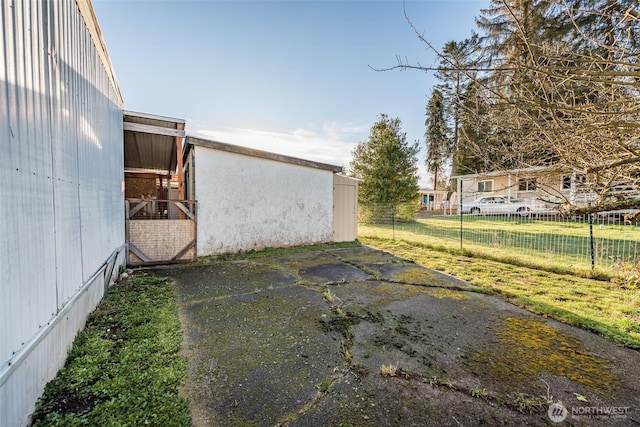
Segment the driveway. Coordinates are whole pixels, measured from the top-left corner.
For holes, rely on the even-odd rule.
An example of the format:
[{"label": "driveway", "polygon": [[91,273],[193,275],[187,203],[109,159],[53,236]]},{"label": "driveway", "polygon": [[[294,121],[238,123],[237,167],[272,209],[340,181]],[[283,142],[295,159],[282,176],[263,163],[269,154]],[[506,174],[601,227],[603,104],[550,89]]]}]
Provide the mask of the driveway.
[{"label": "driveway", "polygon": [[189,361],[188,379],[182,392],[189,398],[195,426],[351,426],[640,425],[640,352],[619,347],[600,336],[529,313],[493,296],[486,295],[462,281],[365,246],[312,252],[298,252],[269,257],[166,268],[154,272],[174,279],[185,339],[182,347]]}]

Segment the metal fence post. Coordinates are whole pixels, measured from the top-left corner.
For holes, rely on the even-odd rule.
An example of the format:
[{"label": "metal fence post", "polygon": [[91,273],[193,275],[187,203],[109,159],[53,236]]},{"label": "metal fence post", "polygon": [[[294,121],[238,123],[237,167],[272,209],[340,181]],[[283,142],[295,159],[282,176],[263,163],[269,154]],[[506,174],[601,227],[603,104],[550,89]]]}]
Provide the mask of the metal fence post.
[{"label": "metal fence post", "polygon": [[394,204],[392,204],[392,240],[396,241],[395,240],[395,225],[396,209],[396,205]]},{"label": "metal fence post", "polygon": [[458,204],[458,214],[460,218],[460,249],[464,248],[463,247],[463,223],[462,202],[462,182],[458,177],[457,182]]},{"label": "metal fence post", "polygon": [[[590,242],[590,248],[591,266],[592,272],[595,268],[595,255],[594,246],[593,225],[593,213],[589,212],[588,220],[589,224]],[[589,202],[587,206],[591,207],[591,202]]]}]

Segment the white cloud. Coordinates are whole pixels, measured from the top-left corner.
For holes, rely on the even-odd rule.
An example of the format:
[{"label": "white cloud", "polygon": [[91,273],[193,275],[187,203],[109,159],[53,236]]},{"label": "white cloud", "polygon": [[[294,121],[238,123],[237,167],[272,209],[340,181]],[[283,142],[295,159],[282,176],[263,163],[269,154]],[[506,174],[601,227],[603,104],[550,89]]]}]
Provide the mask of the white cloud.
[{"label": "white cloud", "polygon": [[[356,145],[367,138],[370,126],[369,124],[361,125],[350,123],[344,123],[328,122],[321,126],[321,131],[312,130],[317,127],[310,123],[308,128],[304,128],[287,131],[277,131],[243,128],[219,128],[214,130],[203,128],[189,129],[188,133],[193,136],[261,150],[339,166],[348,167],[352,157],[352,152]],[[421,188],[430,188],[432,184],[431,179],[426,175],[424,154],[420,153],[418,157],[418,168],[419,184]]]},{"label": "white cloud", "polygon": [[[356,132],[363,128],[348,124],[342,127],[336,123],[330,123],[323,126],[321,132],[308,129],[297,129],[289,131],[274,131],[257,129],[239,128],[199,129],[189,130],[188,134],[218,141],[296,157],[341,166],[348,166],[352,157],[351,153],[357,144],[364,137]],[[366,136],[368,128],[364,127]]]}]

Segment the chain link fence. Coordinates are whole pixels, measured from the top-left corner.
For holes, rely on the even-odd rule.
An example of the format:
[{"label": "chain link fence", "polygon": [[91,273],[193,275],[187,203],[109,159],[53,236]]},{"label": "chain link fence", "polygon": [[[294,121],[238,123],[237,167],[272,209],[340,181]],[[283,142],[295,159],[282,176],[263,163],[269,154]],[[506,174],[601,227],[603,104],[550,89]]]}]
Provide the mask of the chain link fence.
[{"label": "chain link fence", "polygon": [[594,214],[577,217],[566,217],[556,214],[525,215],[521,213],[501,214],[458,214],[454,211],[435,213],[421,211],[417,204],[359,204],[359,235],[410,241],[451,249],[467,249],[476,253],[534,264],[577,270],[600,268],[606,270],[627,265],[638,265],[640,254],[640,227],[635,223],[626,223],[621,216]]}]

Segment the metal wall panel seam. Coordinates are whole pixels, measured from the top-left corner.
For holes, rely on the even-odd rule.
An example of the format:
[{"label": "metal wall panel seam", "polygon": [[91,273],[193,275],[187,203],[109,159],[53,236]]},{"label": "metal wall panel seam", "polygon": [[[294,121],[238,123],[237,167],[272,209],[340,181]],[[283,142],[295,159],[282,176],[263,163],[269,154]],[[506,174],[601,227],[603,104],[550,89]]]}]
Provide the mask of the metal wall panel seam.
[{"label": "metal wall panel seam", "polygon": [[54,37],[49,33],[55,32],[56,26],[50,24],[53,20],[49,13],[46,19],[41,20],[46,28],[43,32],[47,37],[46,46],[47,60],[44,69],[45,77],[48,88],[48,115],[47,113],[49,132],[49,154],[51,165],[51,175],[52,187],[53,209],[52,214],[54,227],[53,230],[53,238],[54,264],[56,267],[56,273],[54,281],[55,289],[56,307],[59,311],[60,304],[59,297],[60,293],[59,288],[57,235],[58,225],[56,203],[58,191],[55,184],[56,168],[54,145],[57,126],[57,122],[54,118],[55,105],[54,92],[54,78],[56,77],[54,61],[51,54],[51,45],[50,40]]}]

